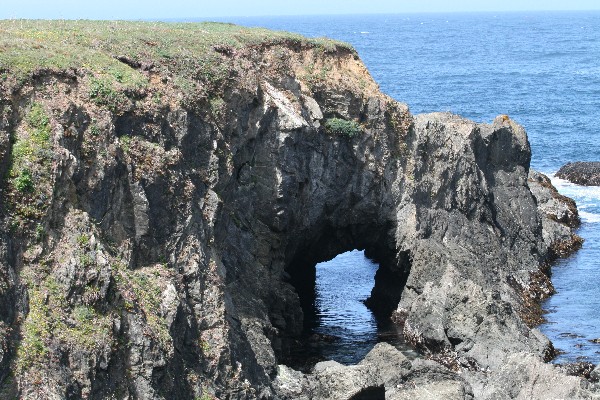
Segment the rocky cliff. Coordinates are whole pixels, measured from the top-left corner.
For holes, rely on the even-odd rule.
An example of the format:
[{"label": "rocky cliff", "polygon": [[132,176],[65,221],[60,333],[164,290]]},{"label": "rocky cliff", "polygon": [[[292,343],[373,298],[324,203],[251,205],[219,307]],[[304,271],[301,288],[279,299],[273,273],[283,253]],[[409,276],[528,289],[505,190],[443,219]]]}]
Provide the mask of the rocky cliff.
[{"label": "rocky cliff", "polygon": [[[553,191],[549,182],[529,170],[530,148],[524,129],[504,115],[489,124],[478,124],[450,114],[411,115],[407,107],[382,94],[353,49],[342,43],[222,24],[180,24],[4,21],[0,23],[0,167],[2,171],[0,257],[0,375],[4,397],[117,399],[415,398],[434,391],[457,398],[504,398],[549,393],[560,397],[587,396],[591,384],[543,363],[554,355],[550,342],[533,327],[539,320],[539,301],[553,292],[547,274],[548,262],[581,244],[569,227],[577,219],[575,206]],[[377,314],[395,319],[407,339],[430,359],[411,362],[390,346],[380,345],[358,366],[321,365],[308,375],[281,365],[302,334],[305,308],[315,284],[314,265],[353,248],[363,249],[380,264],[369,305]]]}]

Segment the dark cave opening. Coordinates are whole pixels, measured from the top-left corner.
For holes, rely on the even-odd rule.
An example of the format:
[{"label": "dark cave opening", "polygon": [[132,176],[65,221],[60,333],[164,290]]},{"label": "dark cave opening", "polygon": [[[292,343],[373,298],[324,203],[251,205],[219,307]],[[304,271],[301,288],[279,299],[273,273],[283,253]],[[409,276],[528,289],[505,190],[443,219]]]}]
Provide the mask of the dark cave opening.
[{"label": "dark cave opening", "polygon": [[390,244],[389,235],[365,234],[362,229],[354,227],[346,230],[327,230],[301,251],[297,252],[288,269],[289,281],[297,293],[302,317],[302,333],[290,335],[278,355],[281,362],[296,369],[308,371],[319,361],[332,360],[348,365],[359,363],[377,342],[387,342],[406,350],[399,327],[392,322],[391,317],[398,304],[410,270],[410,254],[406,252],[397,253]]},{"label": "dark cave opening", "polygon": [[385,400],[385,389],[383,386],[366,388],[350,398],[350,400]]}]

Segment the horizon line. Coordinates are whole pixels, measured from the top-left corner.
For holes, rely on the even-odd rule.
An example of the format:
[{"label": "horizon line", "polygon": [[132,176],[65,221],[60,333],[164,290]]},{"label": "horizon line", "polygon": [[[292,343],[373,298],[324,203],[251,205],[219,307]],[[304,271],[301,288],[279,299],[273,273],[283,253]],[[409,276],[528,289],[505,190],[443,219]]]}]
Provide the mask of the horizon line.
[{"label": "horizon line", "polygon": [[230,16],[218,15],[191,17],[161,17],[123,18],[101,19],[81,17],[34,18],[16,17],[12,17],[0,18],[0,20],[59,20],[122,21],[173,22],[198,22],[202,21],[209,22],[211,18],[220,20],[242,18],[270,18],[293,17],[320,17],[343,16],[360,16],[391,15],[454,14],[500,14],[523,13],[545,13],[568,12],[582,13],[589,12],[600,12],[600,9],[543,9],[521,10],[504,10],[500,11],[480,10],[436,11],[413,11],[393,12],[329,13],[296,14],[250,15],[232,15]]}]

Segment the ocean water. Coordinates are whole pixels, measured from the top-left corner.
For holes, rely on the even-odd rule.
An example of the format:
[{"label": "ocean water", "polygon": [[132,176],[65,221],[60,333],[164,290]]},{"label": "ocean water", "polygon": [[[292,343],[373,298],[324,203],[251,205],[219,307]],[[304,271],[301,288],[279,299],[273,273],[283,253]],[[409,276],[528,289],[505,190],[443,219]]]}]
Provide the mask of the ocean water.
[{"label": "ocean water", "polygon": [[374,275],[378,268],[378,264],[364,256],[364,251],[354,250],[339,255],[332,260],[316,265],[316,293],[315,304],[317,311],[314,332],[332,339],[312,343],[312,351],[315,359],[335,360],[344,364],[353,364],[362,359],[372,348],[378,342],[383,341],[392,343],[410,357],[418,355],[401,341],[394,325],[389,321],[378,321],[364,303],[369,296],[374,285]]},{"label": "ocean water", "polygon": [[[528,13],[478,13],[238,18],[227,21],[249,26],[257,26],[296,32],[313,37],[328,37],[349,42],[354,46],[383,91],[399,101],[407,103],[413,113],[450,111],[480,122],[491,122],[496,115],[507,114],[526,128],[532,148],[532,167],[552,176],[562,164],[571,161],[600,160],[600,12],[532,12]],[[600,345],[589,341],[600,337],[600,274],[596,271],[600,265],[600,188],[586,188],[553,179],[560,192],[576,199],[584,222],[578,233],[585,239],[584,247],[572,257],[559,261],[553,268],[553,281],[558,293],[545,303],[547,322],[539,327],[563,353],[554,362],[583,360],[600,363]],[[372,343],[377,335],[377,327],[369,312],[356,305],[354,314],[341,309],[331,295],[321,295],[322,331],[360,329],[357,341],[369,336]],[[364,272],[366,289],[355,290],[358,304],[372,286],[373,265],[365,266],[360,251],[343,258],[348,268]],[[324,268],[318,279],[319,293],[347,291],[339,279],[327,280],[326,275],[337,276],[336,268]]]}]

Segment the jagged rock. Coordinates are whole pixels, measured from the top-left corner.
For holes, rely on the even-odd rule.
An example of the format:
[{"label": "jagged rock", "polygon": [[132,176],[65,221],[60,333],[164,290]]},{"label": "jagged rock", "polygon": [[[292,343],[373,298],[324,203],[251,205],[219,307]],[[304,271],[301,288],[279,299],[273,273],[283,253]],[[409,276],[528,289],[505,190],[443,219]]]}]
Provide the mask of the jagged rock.
[{"label": "jagged rock", "polygon": [[575,202],[571,199],[559,194],[557,190],[553,187],[548,177],[534,170],[530,170],[529,177],[529,186],[538,204],[538,208],[546,217],[542,218],[543,232],[543,236],[546,246],[550,249],[548,257],[550,261],[559,257],[565,257],[580,248],[583,242],[582,238],[575,234],[571,228],[577,228],[580,224],[580,220]]},{"label": "jagged rock", "polygon": [[[481,389],[477,399],[547,399],[551,398],[578,399],[595,399],[600,398],[598,394],[590,392],[586,381],[575,377],[565,377],[556,366],[544,363],[532,355],[523,353],[517,353],[510,356],[504,366],[494,375],[490,375]],[[506,382],[512,382],[508,386]]]},{"label": "jagged rock", "polygon": [[377,375],[378,370],[367,364],[351,366],[347,366],[331,361],[327,361],[316,364],[314,371],[314,387],[312,397],[317,399],[330,400],[338,399],[349,400],[360,394],[368,390],[373,390],[383,385],[380,383],[381,379]]},{"label": "jagged rock", "polygon": [[[536,198],[539,211],[543,213],[547,216],[546,220],[550,220],[558,223],[557,228],[562,226],[565,233],[569,231],[564,229],[565,225],[572,228],[578,227],[581,223],[576,204],[573,200],[560,194],[552,184],[548,177],[532,169],[529,172],[528,180],[530,189]],[[562,234],[557,235],[562,236]]]},{"label": "jagged rock", "polygon": [[473,399],[473,393],[469,384],[461,376],[451,372],[437,363],[425,360],[414,360],[411,371],[404,377],[402,381],[389,391],[386,391],[386,399],[397,400],[407,400],[412,399],[427,400],[438,399],[469,400]]},{"label": "jagged rock", "polygon": [[378,372],[378,384],[382,385],[386,388],[391,388],[398,384],[404,375],[405,376],[412,367],[411,362],[399,351],[394,347],[386,343],[379,343],[370,351],[360,363],[362,365],[369,365],[375,368]]},{"label": "jagged rock", "polygon": [[561,167],[555,175],[559,178],[564,179],[577,184],[587,186],[600,186],[600,162],[574,162],[572,163],[568,163]]},{"label": "jagged rock", "polygon": [[596,365],[594,369],[590,372],[590,380],[595,383],[598,383],[600,380],[600,366],[598,365]]},{"label": "jagged rock", "polygon": [[274,383],[277,393],[285,399],[323,399],[350,400],[382,398],[392,391],[404,382],[404,378],[412,368],[411,363],[402,353],[389,344],[379,342],[358,365],[346,366],[334,361],[317,362],[310,374],[304,374],[282,365],[278,366],[277,373]]},{"label": "jagged rock", "polygon": [[290,399],[307,400],[311,398],[309,391],[310,391],[310,385],[308,379],[302,372],[296,371],[291,368],[284,365],[279,365],[277,368],[277,375],[273,381],[273,385],[277,393],[284,399]]},{"label": "jagged rock", "polygon": [[595,365],[591,363],[587,362],[578,362],[576,363],[571,363],[561,366],[563,371],[568,375],[590,379],[593,371],[595,369]]}]

